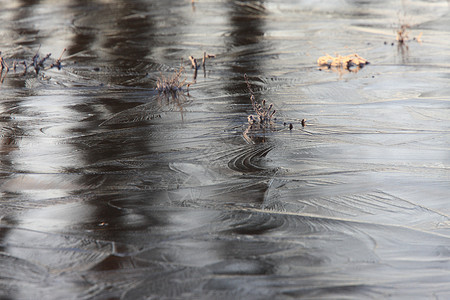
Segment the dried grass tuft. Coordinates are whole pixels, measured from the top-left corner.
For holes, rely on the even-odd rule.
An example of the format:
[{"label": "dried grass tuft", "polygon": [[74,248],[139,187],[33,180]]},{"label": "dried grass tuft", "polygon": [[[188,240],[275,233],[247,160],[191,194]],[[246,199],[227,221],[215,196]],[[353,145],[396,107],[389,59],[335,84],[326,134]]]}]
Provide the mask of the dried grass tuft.
[{"label": "dried grass tuft", "polygon": [[169,77],[165,77],[162,73],[161,77],[157,79],[157,84],[156,82],[158,92],[161,93],[177,92],[182,91],[183,88],[186,84],[186,77],[182,80],[180,80],[180,78],[184,69],[183,67],[180,67],[180,69],[176,71],[171,75]]},{"label": "dried grass tuft", "polygon": [[345,56],[338,55],[335,57],[327,54],[324,56],[318,58],[317,62],[319,66],[331,68],[331,67],[347,69],[348,70],[353,67],[358,67],[360,68],[370,63],[367,60],[355,53]]},{"label": "dried grass tuft", "polygon": [[397,33],[396,39],[400,44],[404,44],[409,38],[409,29],[411,26],[407,24],[402,24],[396,33]]},{"label": "dried grass tuft", "polygon": [[270,123],[273,116],[276,112],[272,103],[266,106],[266,100],[262,100],[261,102],[258,102],[255,97],[247,76],[248,75],[244,74],[244,78],[247,85],[247,87],[251,94],[250,99],[254,110],[256,115],[248,115],[248,121],[250,125],[256,124],[265,125]]}]

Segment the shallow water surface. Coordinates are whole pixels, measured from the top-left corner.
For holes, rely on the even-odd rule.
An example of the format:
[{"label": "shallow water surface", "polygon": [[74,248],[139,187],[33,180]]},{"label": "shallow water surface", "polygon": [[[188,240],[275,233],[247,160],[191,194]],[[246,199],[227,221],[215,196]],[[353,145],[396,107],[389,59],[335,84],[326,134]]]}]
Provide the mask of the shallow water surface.
[{"label": "shallow water surface", "polygon": [[[7,299],[307,299],[416,298],[446,299],[450,297],[450,58],[449,3],[444,1],[205,1],[108,1],[1,1],[0,48],[2,59],[12,68],[14,61],[31,63],[34,55],[52,53],[47,65],[56,60],[63,49],[62,68],[42,69],[39,73],[18,63],[17,70],[3,71],[0,88],[1,155],[0,170],[0,297]],[[254,113],[243,74],[247,74],[256,98],[272,103],[277,111],[270,127],[249,126],[247,116]],[[357,52],[371,64],[349,71],[341,68],[319,69],[315,61],[326,53],[346,55]],[[155,89],[158,78],[171,76],[182,65],[189,87],[174,95],[161,94]],[[195,75],[188,58],[191,54],[200,61],[204,52],[214,55]],[[395,31],[402,24],[408,24],[409,40],[404,44],[397,43]]]}]

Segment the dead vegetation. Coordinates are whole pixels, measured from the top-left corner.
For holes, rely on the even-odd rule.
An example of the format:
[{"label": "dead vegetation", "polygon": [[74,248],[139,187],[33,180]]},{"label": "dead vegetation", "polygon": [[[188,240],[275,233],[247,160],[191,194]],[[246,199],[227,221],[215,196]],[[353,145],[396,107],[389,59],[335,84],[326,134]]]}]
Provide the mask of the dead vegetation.
[{"label": "dead vegetation", "polygon": [[[205,68],[206,64],[206,60],[211,58],[215,58],[217,56],[209,54],[208,55],[205,51],[203,54],[202,63],[202,67]],[[199,69],[200,67],[201,66],[197,63],[197,59],[192,56],[189,56],[189,60],[191,61],[192,68],[195,69]]]},{"label": "dead vegetation", "polygon": [[61,70],[62,66],[61,64],[62,60],[62,57],[66,51],[66,48],[64,48],[58,59],[53,63],[50,65],[50,69],[51,68],[55,67],[59,69],[57,70]]},{"label": "dead vegetation", "polygon": [[[9,67],[1,55],[1,51],[0,53],[0,83],[3,83],[5,77],[9,70]],[[3,74],[3,72],[5,69],[5,74]]]},{"label": "dead vegetation", "polygon": [[[411,26],[411,25],[404,23],[399,25],[399,27],[396,31],[396,40],[398,43],[398,48],[403,52],[409,50],[408,44],[407,43],[411,41],[409,37]],[[421,38],[422,36],[422,32],[420,32],[418,36],[412,38],[412,41],[417,41],[420,45],[422,42]]]},{"label": "dead vegetation", "polygon": [[413,23],[410,18],[407,17],[406,13],[398,13],[398,22],[394,26],[394,31],[396,35],[396,40],[398,44],[398,47],[400,51],[404,52],[408,50],[408,43],[412,41],[417,41],[420,45],[422,42],[422,31],[416,36],[412,37],[412,40],[410,37],[413,26]]},{"label": "dead vegetation", "polygon": [[[197,59],[192,56],[189,56],[189,61],[190,59],[192,69],[194,69],[193,81],[190,83],[186,82],[187,78],[181,79],[184,68],[181,66],[179,70],[175,70],[173,74],[167,77],[166,78],[162,73],[157,80],[156,86],[157,84],[156,90],[160,93],[170,93],[174,94],[174,93],[183,91],[183,88],[186,87],[188,93],[190,85],[196,82],[197,75],[197,71],[201,66],[203,69],[206,73],[206,60],[211,58],[215,58],[215,55],[211,55],[204,52],[202,62],[200,66]],[[205,78],[207,74],[204,72]]]},{"label": "dead vegetation", "polygon": [[[192,56],[189,56],[189,61],[190,59],[192,69],[194,69],[193,81],[195,82],[196,81],[198,69],[200,68],[200,64],[199,64],[197,59]],[[206,76],[206,63],[207,59],[215,58],[217,56],[209,54],[208,55],[205,51],[203,54],[202,63],[201,65],[203,69],[204,75],[205,78]]]},{"label": "dead vegetation", "polygon": [[407,40],[408,42],[409,35],[409,31],[410,25],[406,24],[401,24],[399,29],[397,29],[397,32],[396,39],[400,45],[406,43]]},{"label": "dead vegetation", "polygon": [[[409,37],[412,36],[411,30],[413,27],[410,22],[405,21],[405,17],[399,17],[399,22],[395,27],[394,31],[396,35],[397,48],[397,52],[401,55],[402,62],[407,63],[409,56],[409,46],[411,42],[416,42],[422,45],[422,31],[417,36]],[[395,42],[391,42],[391,46],[394,46]]]},{"label": "dead vegetation", "polygon": [[370,63],[359,55],[355,53],[344,56],[338,55],[337,53],[335,57],[328,54],[324,56],[318,58],[317,62],[320,67],[325,67],[329,69],[332,68],[339,68],[350,71],[356,71]]},{"label": "dead vegetation", "polygon": [[180,67],[180,69],[175,71],[174,72],[173,74],[166,77],[162,74],[160,76],[157,80],[156,86],[157,84],[156,90],[160,93],[175,93],[183,90],[183,87],[186,85],[188,89],[189,85],[190,84],[186,84],[186,78],[182,79],[181,81],[181,76],[184,69],[183,67]]},{"label": "dead vegetation", "polygon": [[[26,60],[18,61],[13,59],[12,65],[12,69],[15,73],[22,69],[21,74],[25,75],[29,73],[28,71],[30,68],[34,69],[36,75],[39,75],[40,70],[48,70],[54,68],[58,68],[59,71],[62,67],[62,57],[66,51],[65,47],[58,59],[53,62],[49,65],[46,66],[46,62],[50,60],[51,54],[50,52],[41,58],[39,53],[40,47],[39,48],[28,64]],[[9,65],[8,65],[5,60],[1,55],[0,51],[0,83],[4,83],[3,82],[10,69]]]},{"label": "dead vegetation", "polygon": [[276,112],[272,103],[266,106],[266,100],[262,100],[261,102],[258,102],[255,97],[247,76],[248,75],[244,74],[244,78],[248,89],[251,95],[250,98],[252,105],[256,115],[248,115],[248,121],[250,125],[257,124],[264,126],[270,123],[273,116]]}]

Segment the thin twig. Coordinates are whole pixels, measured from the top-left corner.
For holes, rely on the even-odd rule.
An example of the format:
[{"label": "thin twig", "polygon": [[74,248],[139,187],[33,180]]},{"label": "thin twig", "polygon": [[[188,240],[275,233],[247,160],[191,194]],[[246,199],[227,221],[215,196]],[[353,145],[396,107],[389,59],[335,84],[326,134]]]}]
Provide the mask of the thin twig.
[{"label": "thin twig", "polygon": [[61,65],[62,57],[65,52],[66,52],[66,48],[64,48],[61,54],[58,59],[57,59],[55,63],[51,64],[50,68],[57,67],[58,69],[59,70],[60,70],[62,66]]},{"label": "thin twig", "polygon": [[197,61],[193,56],[189,56],[190,62],[191,60],[192,68],[194,68],[195,70],[199,68],[198,67]]},{"label": "thin twig", "polygon": [[51,53],[48,53],[45,57],[38,62],[38,64],[40,67],[44,67],[44,65],[43,65],[46,60],[51,56]]},{"label": "thin twig", "polygon": [[202,67],[205,68],[205,65],[207,57],[206,52],[204,52],[202,62]]}]

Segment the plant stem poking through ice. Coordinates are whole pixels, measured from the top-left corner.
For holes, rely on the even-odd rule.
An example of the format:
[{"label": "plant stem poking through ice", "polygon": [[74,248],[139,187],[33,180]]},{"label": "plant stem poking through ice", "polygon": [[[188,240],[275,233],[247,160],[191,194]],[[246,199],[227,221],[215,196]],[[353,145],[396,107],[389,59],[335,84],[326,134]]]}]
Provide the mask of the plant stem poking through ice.
[{"label": "plant stem poking through ice", "polygon": [[199,66],[198,67],[197,61],[193,56],[189,56],[189,60],[191,61],[192,67],[193,68],[196,70],[197,70]]},{"label": "plant stem poking through ice", "polygon": [[195,83],[197,76],[197,71],[199,67],[197,63],[197,61],[193,56],[189,56],[190,62],[191,60],[192,67],[194,70],[194,74],[193,79]]},{"label": "plant stem poking through ice", "polygon": [[[197,71],[200,67],[200,65],[197,61],[197,59],[192,56],[189,56],[189,59],[191,63],[192,68],[194,69],[194,73],[193,80],[195,82],[197,78]],[[208,54],[205,51],[203,54],[202,63],[201,65],[203,69],[204,73],[204,77],[206,77],[206,60],[211,58],[215,58],[217,56]]]},{"label": "plant stem poking through ice", "polygon": [[[29,67],[33,67],[37,76],[41,70],[45,71],[57,66],[60,71],[62,67],[61,63],[62,57],[66,50],[64,49],[59,58],[55,61],[49,66],[45,66],[45,63],[52,59],[50,59],[51,53],[48,54],[41,58],[39,54],[40,46],[39,48],[33,57],[32,57],[31,61],[28,65],[26,60],[19,62],[15,61],[17,60],[12,61],[12,69],[14,73],[23,66],[23,70],[22,74],[24,77],[27,73]],[[3,82],[7,74],[10,69],[4,58],[1,55],[1,50],[0,53],[0,83],[4,83]],[[3,70],[6,70],[4,74]]]},{"label": "plant stem poking through ice", "polygon": [[249,115],[248,117],[248,121],[250,125],[256,124],[265,125],[269,124],[271,122],[271,118],[272,118],[276,111],[274,108],[272,103],[267,106],[266,105],[266,100],[262,100],[259,104],[254,95],[253,90],[252,90],[246,74],[244,74],[244,78],[247,85],[247,87],[251,94],[250,99],[252,103],[253,108],[256,113],[256,115]]},{"label": "plant stem poking through ice", "polygon": [[[9,70],[9,66],[6,63],[1,55],[1,51],[0,54],[0,83],[3,83],[5,77]],[[4,76],[3,74],[3,70],[6,69]]]},{"label": "plant stem poking through ice", "polygon": [[398,30],[397,29],[397,33],[396,40],[400,43],[398,44],[403,44],[407,42],[409,38],[409,32],[410,25],[406,24],[402,24]]},{"label": "plant stem poking through ice", "polygon": [[63,55],[66,51],[66,48],[64,48],[61,54],[58,59],[57,59],[55,63],[51,64],[50,68],[57,67],[58,69],[59,70],[60,70],[62,66],[61,65],[61,60]]},{"label": "plant stem poking through ice", "polygon": [[184,84],[185,86],[186,78],[180,82],[180,78],[183,71],[183,67],[179,67],[181,68],[173,74],[166,78],[165,76],[161,74],[161,77],[157,79],[157,89],[159,93],[167,93],[171,92],[174,93],[180,91],[182,91]]}]

